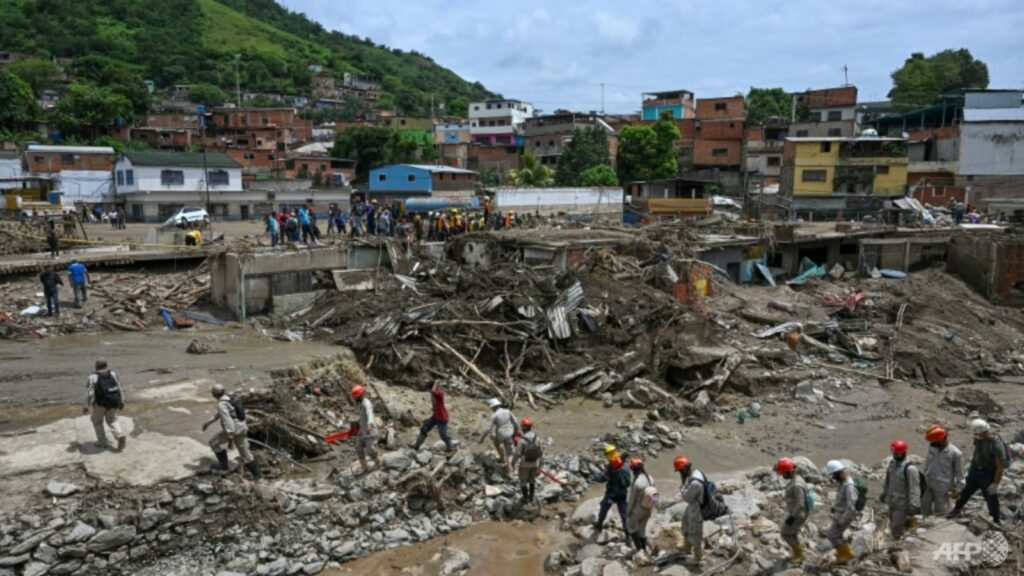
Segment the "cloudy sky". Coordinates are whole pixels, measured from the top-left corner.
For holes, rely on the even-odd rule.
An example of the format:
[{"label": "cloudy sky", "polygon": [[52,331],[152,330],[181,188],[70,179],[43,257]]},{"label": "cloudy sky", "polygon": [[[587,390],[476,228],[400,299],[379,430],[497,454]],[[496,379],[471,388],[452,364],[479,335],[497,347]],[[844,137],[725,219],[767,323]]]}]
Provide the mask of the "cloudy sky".
[{"label": "cloudy sky", "polygon": [[392,47],[423,52],[467,79],[478,80],[493,91],[532,102],[544,111],[559,108],[600,110],[602,82],[607,112],[630,112],[639,109],[640,92],[683,88],[695,92],[698,98],[745,93],[750,86],[780,86],[790,91],[843,84],[843,65],[849,68],[849,81],[858,86],[860,101],[884,99],[891,84],[890,74],[914,51],[933,53],[944,49],[965,47],[989,65],[992,88],[1024,88],[1024,2],[1018,0],[634,0],[515,0],[278,0],[291,10],[303,12],[328,28],[362,36]]}]

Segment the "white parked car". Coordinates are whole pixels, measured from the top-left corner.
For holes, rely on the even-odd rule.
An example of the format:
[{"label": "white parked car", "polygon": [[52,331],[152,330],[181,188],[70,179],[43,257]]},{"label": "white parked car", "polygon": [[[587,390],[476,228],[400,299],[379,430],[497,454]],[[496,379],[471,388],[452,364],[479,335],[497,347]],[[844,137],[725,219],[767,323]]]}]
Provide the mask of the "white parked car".
[{"label": "white parked car", "polygon": [[187,222],[191,224],[198,223],[205,223],[209,222],[209,215],[205,209],[197,207],[184,207],[164,222],[162,226],[169,227],[181,225],[183,221]]}]

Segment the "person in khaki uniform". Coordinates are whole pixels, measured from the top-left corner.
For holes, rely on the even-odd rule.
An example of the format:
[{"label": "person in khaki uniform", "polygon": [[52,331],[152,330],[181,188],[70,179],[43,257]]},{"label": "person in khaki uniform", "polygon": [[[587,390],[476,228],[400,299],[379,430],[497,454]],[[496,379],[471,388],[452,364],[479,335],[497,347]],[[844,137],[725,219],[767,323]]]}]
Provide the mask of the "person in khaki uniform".
[{"label": "person in khaki uniform", "polygon": [[513,467],[512,461],[514,456],[513,445],[513,437],[523,434],[519,424],[513,412],[501,406],[501,401],[496,398],[490,398],[487,405],[493,412],[487,426],[482,433],[479,440],[481,443],[487,436],[492,435],[492,441],[499,458],[506,468],[508,474],[512,475]]},{"label": "person in khaki uniform", "polygon": [[210,440],[209,445],[213,451],[218,461],[218,468],[225,473],[230,470],[227,449],[236,448],[243,463],[255,480],[259,480],[261,476],[260,466],[251,452],[247,434],[247,427],[244,416],[244,411],[235,406],[241,406],[228,395],[221,384],[214,384],[211,388],[211,394],[217,401],[216,414],[201,427],[204,431],[213,424],[219,421],[222,429]]},{"label": "person in khaki uniform", "polygon": [[117,411],[124,409],[123,394],[119,381],[115,373],[108,368],[107,361],[101,358],[95,362],[95,372],[88,377],[85,404],[82,413],[90,415],[97,439],[97,444],[101,449],[109,446],[104,426],[104,422],[109,426],[117,442],[117,450],[122,451],[126,444],[126,438],[120,427],[117,416]]},{"label": "person in khaki uniform", "polygon": [[799,534],[801,529],[806,522],[809,514],[807,502],[809,488],[802,478],[797,474],[795,463],[789,458],[782,458],[776,463],[775,470],[787,483],[784,494],[787,514],[780,532],[782,539],[790,546],[792,553],[787,562],[793,564],[800,564],[804,558],[804,549],[799,540]]},{"label": "person in khaki uniform", "polygon": [[626,515],[627,519],[626,532],[631,538],[636,549],[646,551],[648,546],[646,534],[647,525],[653,511],[653,506],[656,502],[651,502],[651,507],[645,506],[645,491],[655,485],[653,480],[645,470],[644,462],[641,458],[635,457],[630,460],[629,466],[634,476],[627,497]]},{"label": "person in khaki uniform", "polygon": [[858,495],[857,489],[852,476],[846,469],[845,465],[840,460],[830,460],[826,466],[826,471],[833,481],[838,484],[835,503],[832,508],[832,522],[827,532],[827,538],[836,551],[835,565],[844,565],[854,558],[854,554],[851,544],[845,540],[844,534],[856,518],[858,514],[856,506]]},{"label": "person in khaki uniform", "polygon": [[703,558],[703,527],[704,521],[701,508],[704,503],[704,486],[708,482],[703,472],[694,468],[686,457],[679,456],[674,459],[673,465],[675,470],[679,472],[682,483],[681,490],[682,500],[688,504],[682,520],[682,529],[684,536],[684,544],[681,551],[685,554],[692,554],[692,564],[701,565]]},{"label": "person in khaki uniform", "polygon": [[930,444],[923,469],[927,487],[922,491],[921,502],[922,514],[926,516],[935,515],[944,515],[949,511],[950,501],[957,498],[965,486],[963,455],[961,450],[949,441],[947,431],[941,426],[935,425],[926,430],[926,441]]},{"label": "person in khaki uniform", "polygon": [[892,460],[888,466],[880,501],[889,507],[890,532],[893,539],[901,539],[906,530],[912,530],[917,526],[914,516],[920,513],[921,499],[920,474],[918,468],[908,460],[908,444],[902,440],[896,440],[891,444]]},{"label": "person in khaki uniform", "polygon": [[536,482],[543,459],[543,452],[538,435],[533,430],[534,423],[531,418],[527,417],[520,422],[522,435],[518,444],[515,449],[514,464],[518,465],[518,474],[522,495],[522,503],[525,504],[534,500],[535,496]]},{"label": "person in khaki uniform", "polygon": [[373,405],[365,393],[365,387],[356,384],[351,391],[351,396],[358,403],[359,419],[359,431],[356,437],[356,452],[360,462],[362,472],[365,474],[369,472],[369,467],[367,463],[367,457],[372,458],[378,470],[383,468],[377,448],[378,436],[378,428],[374,414]]}]

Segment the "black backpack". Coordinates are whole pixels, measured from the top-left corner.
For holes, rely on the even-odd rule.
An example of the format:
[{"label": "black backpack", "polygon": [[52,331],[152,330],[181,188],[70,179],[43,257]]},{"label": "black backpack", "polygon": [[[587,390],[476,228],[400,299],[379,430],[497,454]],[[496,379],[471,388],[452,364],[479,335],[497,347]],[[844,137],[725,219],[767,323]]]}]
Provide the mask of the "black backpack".
[{"label": "black backpack", "polygon": [[703,500],[700,507],[702,518],[706,521],[716,519],[729,513],[730,511],[722,496],[717,493],[717,488],[714,482],[708,481],[705,475],[705,480],[695,479],[703,484]]},{"label": "black backpack", "polygon": [[240,422],[244,422],[246,416],[244,407],[240,401],[233,397],[229,396],[228,400],[232,407],[235,415],[235,419]]},{"label": "black backpack", "polygon": [[113,373],[109,371],[96,372],[97,380],[94,387],[94,403],[99,406],[106,408],[121,408],[123,405],[123,396],[117,380]]},{"label": "black backpack", "polygon": [[543,457],[543,450],[540,444],[539,438],[536,437],[531,441],[524,437],[523,440],[526,444],[524,451],[524,457],[527,462],[537,462]]}]

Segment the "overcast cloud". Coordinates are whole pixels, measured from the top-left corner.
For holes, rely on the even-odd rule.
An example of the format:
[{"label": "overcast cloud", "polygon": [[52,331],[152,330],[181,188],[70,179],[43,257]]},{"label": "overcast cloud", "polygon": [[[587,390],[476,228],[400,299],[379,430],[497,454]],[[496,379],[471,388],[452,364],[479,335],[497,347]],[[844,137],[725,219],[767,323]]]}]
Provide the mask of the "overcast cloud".
[{"label": "overcast cloud", "polygon": [[377,43],[423,53],[469,80],[477,80],[493,91],[532,102],[541,109],[598,110],[601,106],[601,82],[605,83],[605,109],[613,113],[639,110],[640,92],[683,88],[695,92],[698,98],[746,93],[750,86],[779,86],[791,91],[842,85],[844,64],[849,67],[849,81],[858,86],[860,101],[884,99],[891,85],[890,75],[913,51],[929,54],[948,48],[966,48],[989,65],[991,88],[1024,88],[1024,3],[1020,0],[763,0],[573,0],[521,0],[517,2],[481,0],[279,0],[291,10],[303,12],[327,28],[373,39]]}]

